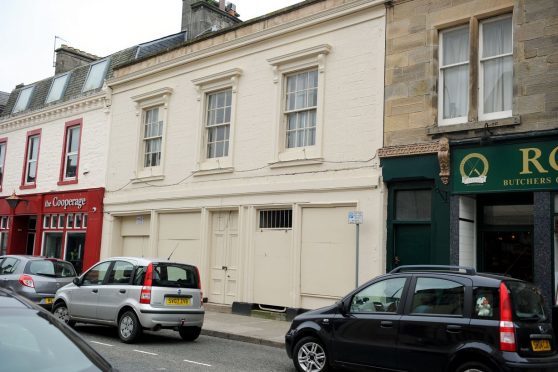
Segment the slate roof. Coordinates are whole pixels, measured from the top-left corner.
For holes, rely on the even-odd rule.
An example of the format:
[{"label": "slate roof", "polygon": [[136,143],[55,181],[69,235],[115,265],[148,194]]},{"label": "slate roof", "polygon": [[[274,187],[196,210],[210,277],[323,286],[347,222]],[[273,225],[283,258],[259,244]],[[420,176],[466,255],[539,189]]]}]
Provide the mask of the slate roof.
[{"label": "slate roof", "polygon": [[[91,91],[81,92],[91,64],[95,63],[105,58],[109,60],[109,65],[106,71],[104,79],[108,80],[112,77],[115,67],[122,64],[132,62],[139,58],[146,58],[164,51],[184,43],[185,37],[185,32],[181,32],[176,34],[171,35],[152,41],[134,46],[115,53],[84,66],[78,67],[70,71],[69,81],[63,94],[60,100],[46,104],[45,101],[49,92],[53,79],[61,74],[23,86],[19,86],[10,93],[3,93],[7,95],[4,112],[0,111],[0,120],[20,115],[77,98],[94,94],[101,90],[102,87]],[[30,101],[26,110],[15,113],[11,113],[21,90],[33,85],[35,87],[30,98]],[[2,94],[0,94],[0,108],[2,100]]]},{"label": "slate roof", "polygon": [[10,95],[10,93],[0,91],[0,115],[1,115],[8,101],[8,99]]}]

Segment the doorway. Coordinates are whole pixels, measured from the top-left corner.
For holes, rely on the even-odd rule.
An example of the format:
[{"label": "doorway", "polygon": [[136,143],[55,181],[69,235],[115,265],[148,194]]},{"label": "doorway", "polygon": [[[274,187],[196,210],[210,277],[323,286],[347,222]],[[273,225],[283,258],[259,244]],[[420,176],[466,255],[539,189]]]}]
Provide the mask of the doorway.
[{"label": "doorway", "polygon": [[507,275],[520,279],[532,282],[534,278],[533,219],[533,202],[531,193],[513,194],[490,196],[483,196],[479,198],[479,206],[478,210],[480,223],[479,227],[478,266],[480,271]]},{"label": "doorway", "polygon": [[237,295],[238,281],[238,266],[239,258],[238,235],[238,212],[233,211],[212,212],[211,217],[210,265],[210,284],[208,300],[213,303],[222,304],[232,304],[235,300]]}]

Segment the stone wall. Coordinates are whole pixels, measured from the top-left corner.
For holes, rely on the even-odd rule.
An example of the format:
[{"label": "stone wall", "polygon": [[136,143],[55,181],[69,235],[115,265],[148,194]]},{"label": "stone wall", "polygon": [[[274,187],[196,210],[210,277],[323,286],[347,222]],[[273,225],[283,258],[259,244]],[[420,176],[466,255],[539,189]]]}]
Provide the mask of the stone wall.
[{"label": "stone wall", "polygon": [[[427,142],[445,135],[451,139],[475,137],[481,134],[487,124],[491,127],[491,134],[526,132],[556,128],[558,116],[558,5],[554,0],[395,0],[387,7],[385,99],[385,146],[393,146]],[[474,113],[469,112],[469,122],[443,129],[437,126],[438,104],[437,90],[438,78],[438,34],[440,30],[454,26],[470,24],[474,33],[478,28],[478,21],[492,16],[513,12],[514,29],[514,88],[513,117],[491,122],[478,122]],[[477,100],[476,87],[474,84],[470,90],[470,102]],[[469,66],[473,72],[478,69],[472,58]]]}]

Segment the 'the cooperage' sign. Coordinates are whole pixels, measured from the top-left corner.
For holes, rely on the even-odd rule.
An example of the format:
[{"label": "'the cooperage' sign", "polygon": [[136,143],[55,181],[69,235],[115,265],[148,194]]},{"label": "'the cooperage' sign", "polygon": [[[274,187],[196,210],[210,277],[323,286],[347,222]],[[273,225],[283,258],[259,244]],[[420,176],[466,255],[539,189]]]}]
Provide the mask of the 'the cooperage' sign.
[{"label": "'the cooperage' sign", "polygon": [[452,187],[454,193],[470,193],[502,191],[553,190],[558,190],[558,140],[553,140],[528,143],[495,145],[470,148],[457,148],[452,151]]},{"label": "'the cooperage' sign", "polygon": [[67,198],[54,196],[52,199],[45,199],[44,204],[45,209],[48,208],[63,208],[65,211],[69,207],[77,207],[77,209],[81,209],[87,204],[87,199],[83,197],[71,198]]}]

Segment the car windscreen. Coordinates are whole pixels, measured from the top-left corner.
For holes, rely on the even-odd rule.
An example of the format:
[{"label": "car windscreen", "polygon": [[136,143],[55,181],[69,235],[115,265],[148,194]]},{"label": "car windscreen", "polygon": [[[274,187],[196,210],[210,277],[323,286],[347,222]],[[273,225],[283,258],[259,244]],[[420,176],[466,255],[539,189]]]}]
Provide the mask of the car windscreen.
[{"label": "car windscreen", "polygon": [[152,286],[159,287],[167,287],[190,288],[198,288],[198,280],[195,267],[188,265],[173,263],[155,263],[153,266],[153,277]]},{"label": "car windscreen", "polygon": [[26,273],[34,275],[47,276],[49,277],[62,278],[77,276],[75,270],[72,264],[68,262],[45,259],[43,260],[34,260],[30,261],[26,269]]},{"label": "car windscreen", "polygon": [[523,282],[508,281],[506,284],[510,291],[512,296],[512,301],[515,317],[519,320],[528,320],[539,321],[546,320],[546,316],[544,310],[544,300],[538,288],[531,284]]},{"label": "car windscreen", "polygon": [[0,315],[0,370],[13,372],[20,371],[45,371],[69,372],[82,371],[93,372],[101,370],[87,355],[54,324],[55,320],[50,319],[39,312],[33,311],[18,311]]}]

